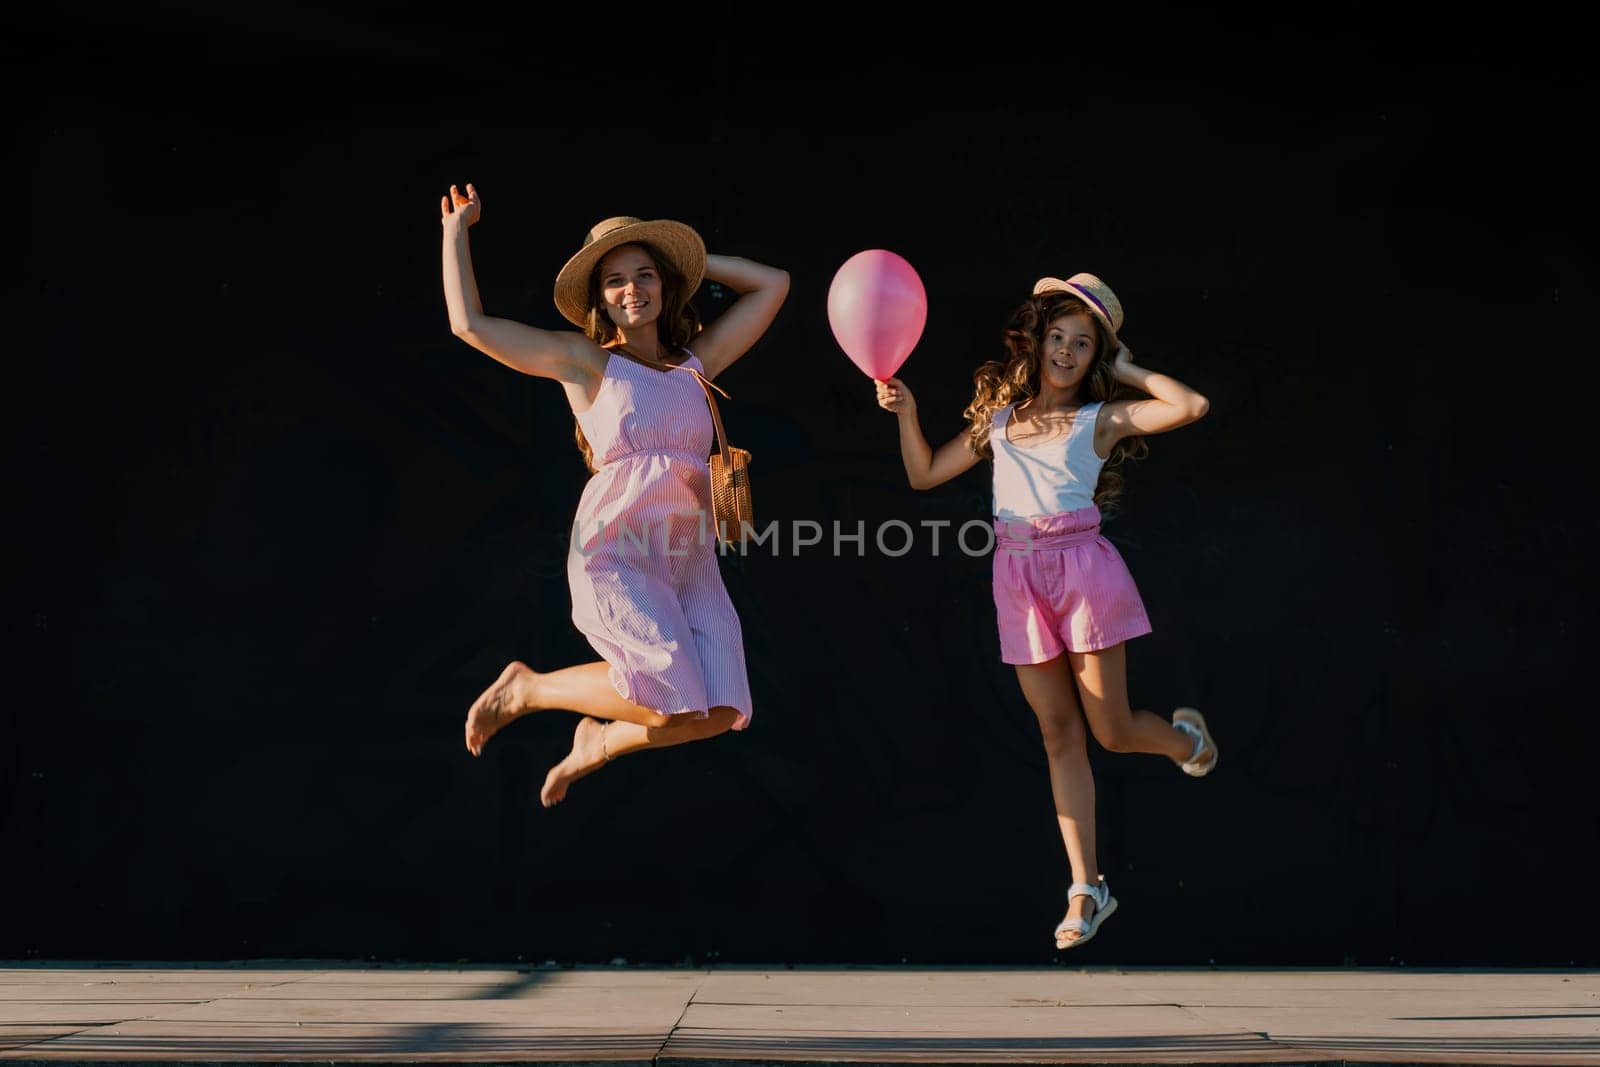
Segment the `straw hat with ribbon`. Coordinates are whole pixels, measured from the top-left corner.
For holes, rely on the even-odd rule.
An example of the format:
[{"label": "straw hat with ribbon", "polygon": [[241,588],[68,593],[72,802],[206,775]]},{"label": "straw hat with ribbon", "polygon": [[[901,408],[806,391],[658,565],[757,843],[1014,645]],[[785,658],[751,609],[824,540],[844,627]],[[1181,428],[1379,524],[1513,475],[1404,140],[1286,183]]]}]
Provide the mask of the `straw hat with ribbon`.
[{"label": "straw hat with ribbon", "polygon": [[1123,323],[1123,310],[1119,300],[1109,286],[1095,275],[1088,273],[1078,273],[1065,280],[1052,277],[1041,278],[1034,285],[1032,294],[1037,295],[1057,291],[1069,293],[1081,299],[1101,323],[1108,329],[1113,343],[1117,343],[1117,335]]},{"label": "straw hat with ribbon", "polygon": [[647,242],[685,278],[684,299],[691,297],[698,288],[704,276],[706,251],[703,240],[695,230],[684,223],[663,219],[646,221],[632,216],[619,216],[604,220],[589,230],[579,251],[570,258],[557,275],[553,300],[563,316],[580,327],[586,326],[589,309],[589,280],[600,259],[616,247],[633,242]]}]

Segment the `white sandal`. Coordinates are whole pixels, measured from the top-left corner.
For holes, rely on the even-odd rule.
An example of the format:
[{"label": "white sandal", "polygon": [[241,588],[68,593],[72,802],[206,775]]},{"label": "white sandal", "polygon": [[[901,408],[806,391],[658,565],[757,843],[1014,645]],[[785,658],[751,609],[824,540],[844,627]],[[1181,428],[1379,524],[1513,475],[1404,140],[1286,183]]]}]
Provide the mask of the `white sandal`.
[{"label": "white sandal", "polygon": [[[1103,878],[1096,884],[1074,883],[1069,887],[1068,901],[1080,896],[1088,897],[1095,901],[1095,912],[1089,920],[1075,917],[1064,919],[1055,929],[1056,948],[1067,949],[1079,946],[1090,940],[1097,932],[1103,921],[1117,909],[1117,900],[1110,893],[1108,884]],[[1080,935],[1074,939],[1064,939],[1063,934],[1074,931]]]},{"label": "white sandal", "polygon": [[[1198,777],[1205,776],[1215,769],[1219,755],[1217,747],[1209,732],[1204,718],[1198,710],[1186,707],[1174,710],[1172,717],[1173,726],[1193,737],[1196,742],[1188,761],[1178,761],[1181,768],[1188,775]],[[1202,762],[1201,758],[1209,751],[1210,759]]]}]

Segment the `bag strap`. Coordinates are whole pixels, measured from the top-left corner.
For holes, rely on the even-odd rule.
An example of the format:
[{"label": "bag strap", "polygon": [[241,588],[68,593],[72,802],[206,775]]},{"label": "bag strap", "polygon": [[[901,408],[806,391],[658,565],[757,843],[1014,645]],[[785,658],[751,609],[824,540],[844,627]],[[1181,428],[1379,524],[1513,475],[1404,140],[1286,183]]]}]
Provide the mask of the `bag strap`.
[{"label": "bag strap", "polygon": [[723,389],[712,382],[698,370],[684,364],[670,364],[645,358],[633,352],[625,346],[618,345],[618,348],[629,356],[648,366],[661,370],[686,370],[695,376],[705,393],[712,417],[717,441],[717,446],[728,469],[732,471],[732,457],[718,407],[713,392],[721,393],[724,398],[732,399]]},{"label": "bag strap", "polygon": [[699,371],[691,367],[687,369],[694,374],[704,390],[713,420],[717,441],[717,446],[729,471],[733,469],[732,456],[713,391],[721,392],[724,397],[731,399],[725,392],[716,386]]}]

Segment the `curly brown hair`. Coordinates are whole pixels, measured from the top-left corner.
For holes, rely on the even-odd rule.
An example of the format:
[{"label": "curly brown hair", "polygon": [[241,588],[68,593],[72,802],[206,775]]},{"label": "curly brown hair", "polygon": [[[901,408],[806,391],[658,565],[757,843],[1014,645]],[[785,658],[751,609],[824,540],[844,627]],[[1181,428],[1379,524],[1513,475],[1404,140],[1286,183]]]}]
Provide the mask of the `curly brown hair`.
[{"label": "curly brown hair", "polygon": [[[1008,404],[1021,403],[1036,396],[1039,388],[1041,340],[1050,323],[1064,316],[1082,312],[1096,325],[1095,359],[1082,382],[1087,401],[1110,402],[1131,394],[1114,376],[1112,363],[1115,353],[1115,342],[1100,319],[1078,297],[1058,291],[1031,296],[1013,311],[1004,328],[1003,341],[1007,354],[1005,359],[984,362],[974,373],[975,394],[962,415],[969,420],[969,444],[975,454],[993,459],[990,437],[994,414]],[[1114,512],[1125,488],[1121,466],[1127,460],[1143,458],[1149,451],[1143,436],[1131,436],[1118,441],[1101,468],[1093,500],[1104,516]]]},{"label": "curly brown hair", "polygon": [[[666,350],[675,353],[682,350],[701,328],[698,313],[689,300],[686,279],[667,258],[648,242],[633,242],[634,246],[643,250],[656,266],[663,282],[663,308],[657,320],[658,339]],[[588,284],[588,312],[584,333],[603,348],[608,348],[617,341],[618,329],[604,309],[600,281],[601,259],[591,273]],[[582,430],[581,425],[575,425],[575,440],[587,469],[592,475],[597,469],[593,462],[593,451]],[[618,249],[629,247],[621,244]]]}]

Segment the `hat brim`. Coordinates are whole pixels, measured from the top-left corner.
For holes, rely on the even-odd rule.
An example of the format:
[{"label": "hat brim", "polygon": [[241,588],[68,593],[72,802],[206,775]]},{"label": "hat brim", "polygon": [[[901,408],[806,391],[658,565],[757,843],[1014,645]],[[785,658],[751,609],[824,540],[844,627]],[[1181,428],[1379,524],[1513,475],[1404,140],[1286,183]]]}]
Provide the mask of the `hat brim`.
[{"label": "hat brim", "polygon": [[1096,318],[1106,329],[1113,343],[1118,343],[1118,328],[1112,321],[1098,299],[1082,288],[1068,281],[1052,277],[1038,279],[1032,291],[1035,296],[1050,292],[1063,292],[1079,298]]},{"label": "hat brim", "polygon": [[580,327],[586,326],[589,311],[588,294],[589,279],[601,258],[620,245],[643,242],[652,246],[685,280],[684,300],[693,297],[704,277],[706,253],[704,241],[691,226],[672,220],[651,220],[623,225],[610,231],[587,245],[569,259],[558,274],[554,289],[554,302],[563,316]]}]

